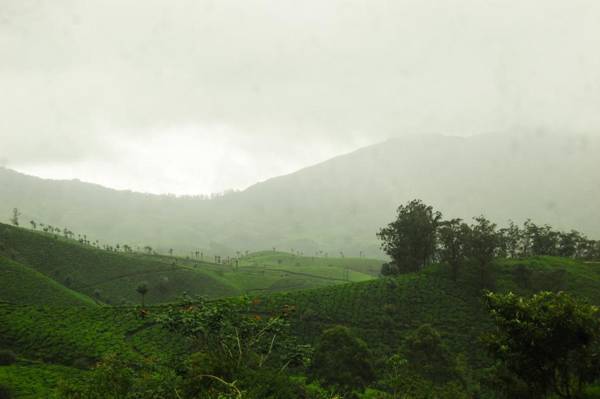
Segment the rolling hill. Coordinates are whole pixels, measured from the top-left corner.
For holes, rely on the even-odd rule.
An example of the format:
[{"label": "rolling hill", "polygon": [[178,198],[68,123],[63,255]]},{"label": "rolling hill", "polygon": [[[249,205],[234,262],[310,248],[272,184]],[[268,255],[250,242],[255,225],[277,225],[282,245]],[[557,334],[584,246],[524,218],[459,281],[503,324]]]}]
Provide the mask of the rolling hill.
[{"label": "rolling hill", "polygon": [[0,213],[7,221],[14,206],[22,212],[21,223],[27,224],[32,220],[72,230],[109,244],[124,243],[134,246],[150,245],[162,253],[173,247],[179,255],[200,249],[215,255],[231,255],[237,251],[293,248],[310,255],[320,251],[336,254],[343,252],[348,256],[359,256],[360,252],[368,256],[381,257],[375,232],[392,218],[397,205],[418,197],[440,210],[448,217],[468,218],[481,212],[500,225],[512,217],[517,223],[529,218],[540,224],[547,223],[561,229],[578,229],[594,238],[600,235],[600,215],[597,211],[597,200],[600,196],[600,142],[597,138],[542,135],[508,135],[485,135],[463,138],[434,135],[397,138],[353,152],[298,171],[257,184],[243,191],[207,199],[117,191],[78,181],[52,181],[24,175],[8,169],[0,169]]},{"label": "rolling hill", "polygon": [[[449,270],[441,265],[432,265],[421,272],[363,282],[295,292],[274,293],[261,296],[259,311],[268,313],[285,306],[294,308],[293,318],[297,333],[309,342],[314,342],[324,329],[336,325],[350,326],[375,350],[383,354],[398,349],[404,336],[424,324],[430,324],[440,331],[454,353],[468,354],[474,363],[485,362],[485,352],[479,345],[478,340],[482,333],[492,325],[483,303],[483,291],[478,282],[478,277],[474,269],[467,267],[458,281],[453,283]],[[539,291],[565,291],[594,304],[600,304],[600,263],[586,263],[570,259],[545,256],[521,259],[499,259],[494,266],[494,291],[499,292],[511,291],[523,295],[530,295]]]},{"label": "rolling hill", "polygon": [[146,257],[110,252],[48,234],[35,232],[0,224],[0,255],[20,263],[62,284],[68,288],[109,304],[137,303],[140,297],[135,288],[144,281],[149,289],[147,296],[148,303],[157,303],[173,300],[185,291],[211,297],[218,297],[238,294],[237,290],[225,281],[209,273],[191,268]]},{"label": "rolling hill", "polygon": [[[195,258],[109,251],[80,243],[57,235],[0,224],[0,275],[7,278],[0,279],[0,300],[21,304],[76,304],[82,301],[90,303],[92,297],[97,302],[115,305],[137,303],[140,297],[135,288],[144,281],[149,289],[146,299],[148,303],[161,303],[171,301],[185,293],[215,298],[251,293],[312,288],[372,279],[378,277],[382,260],[362,258],[307,257],[289,253],[273,251],[250,253],[240,258],[237,264],[213,263]],[[45,295],[31,296],[32,289],[41,290]]]},{"label": "rolling hill", "polygon": [[69,289],[46,276],[22,264],[10,260],[4,257],[0,256],[0,302],[19,304],[37,304],[71,306],[94,306],[95,302],[90,298],[82,294]]},{"label": "rolling hill", "polygon": [[[441,334],[453,355],[464,355],[465,365],[475,375],[491,364],[481,346],[479,337],[493,325],[485,309],[476,273],[467,268],[457,282],[452,281],[447,269],[439,265],[433,265],[419,273],[299,291],[263,294],[254,297],[252,310],[257,316],[278,313],[284,307],[291,310],[290,318],[294,332],[303,342],[314,343],[325,328],[335,325],[344,325],[363,338],[378,356],[387,357],[399,350],[406,335],[425,323],[432,324]],[[20,360],[16,365],[0,368],[0,382],[11,386],[19,393],[18,398],[50,396],[60,379],[77,379],[83,371],[73,366],[95,361],[105,354],[117,351],[140,361],[145,358],[164,359],[175,358],[187,350],[186,341],[159,327],[151,318],[139,319],[133,307],[89,307],[41,306],[0,304],[0,349],[9,348],[16,352]],[[493,269],[496,291],[512,291],[527,295],[540,290],[564,290],[595,304],[600,304],[600,267],[598,263],[585,263],[564,258],[537,257],[525,259],[498,260]],[[161,312],[162,307],[149,307],[150,315]],[[524,279],[523,269],[530,271]]]}]

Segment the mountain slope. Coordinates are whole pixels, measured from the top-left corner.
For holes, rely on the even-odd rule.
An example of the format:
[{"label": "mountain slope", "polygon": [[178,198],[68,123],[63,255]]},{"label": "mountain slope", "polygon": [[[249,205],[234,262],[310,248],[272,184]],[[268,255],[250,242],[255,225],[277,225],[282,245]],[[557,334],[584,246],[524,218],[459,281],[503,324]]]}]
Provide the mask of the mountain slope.
[{"label": "mountain slope", "polygon": [[0,302],[6,302],[16,304],[30,304],[45,305],[94,306],[95,304],[93,300],[79,293],[65,287],[44,275],[24,265],[10,260],[4,257],[0,256]]},{"label": "mountain slope", "polygon": [[169,248],[187,252],[199,248],[214,254],[230,254],[236,251],[293,248],[311,254],[319,250],[333,254],[343,251],[348,256],[357,256],[360,251],[369,256],[380,256],[375,231],[391,220],[398,205],[416,197],[433,205],[449,217],[469,218],[482,213],[498,223],[505,223],[510,217],[519,222],[529,217],[538,223],[548,223],[563,229],[577,229],[593,237],[600,236],[600,215],[597,211],[597,201],[600,196],[600,142],[597,138],[542,135],[487,135],[463,138],[433,135],[401,138],[365,148],[299,171],[257,184],[244,191],[208,200],[190,197],[159,196],[106,189],[96,185],[72,181],[52,181],[27,176],[5,169],[0,171],[0,214],[8,218],[13,207],[18,207],[23,214],[22,222],[27,223],[32,219],[92,236],[108,243],[148,244],[164,252]]},{"label": "mountain slope", "polygon": [[[36,285],[47,290],[58,286],[64,291],[84,297],[80,292],[103,303],[114,304],[137,303],[140,299],[136,289],[141,282],[146,282],[149,289],[146,299],[148,303],[157,303],[174,300],[185,292],[191,295],[201,295],[214,298],[257,292],[265,292],[311,288],[376,278],[383,262],[375,259],[361,258],[310,257],[287,253],[270,251],[249,254],[240,258],[238,263],[212,263],[195,258],[144,254],[137,252],[126,253],[103,250],[52,234],[0,224],[0,277],[4,273],[8,279],[0,282],[0,290],[6,284],[7,291],[0,293],[0,299],[13,303],[46,304],[61,304],[62,300],[48,296],[30,296]],[[21,300],[10,300],[13,296]]]},{"label": "mountain slope", "polygon": [[146,300],[149,304],[174,300],[185,292],[212,297],[219,297],[238,294],[238,290],[225,281],[199,269],[163,262],[143,256],[113,253],[59,238],[45,233],[37,233],[5,225],[0,223],[0,254],[25,265],[66,286],[71,289],[110,304],[135,303],[139,302],[139,294],[135,291],[140,282],[146,282],[149,289]]}]

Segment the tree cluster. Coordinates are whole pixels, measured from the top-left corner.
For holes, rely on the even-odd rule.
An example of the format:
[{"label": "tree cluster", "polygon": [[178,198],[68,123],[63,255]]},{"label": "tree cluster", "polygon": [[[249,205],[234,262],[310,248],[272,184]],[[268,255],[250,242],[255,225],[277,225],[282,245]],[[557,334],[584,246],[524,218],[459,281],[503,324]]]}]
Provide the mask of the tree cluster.
[{"label": "tree cluster", "polygon": [[569,232],[557,231],[547,225],[537,225],[528,219],[521,227],[510,221],[508,227],[500,228],[483,216],[475,217],[470,225],[459,219],[444,220],[442,214],[419,200],[414,200],[398,208],[397,218],[379,231],[377,235],[382,241],[381,247],[390,257],[392,261],[383,265],[381,272],[383,276],[419,271],[431,263],[441,261],[449,266],[453,278],[457,279],[462,265],[469,263],[475,265],[483,282],[494,257],[509,257],[514,258],[545,255],[585,259],[600,259],[600,241],[591,240],[581,233],[574,230]]}]

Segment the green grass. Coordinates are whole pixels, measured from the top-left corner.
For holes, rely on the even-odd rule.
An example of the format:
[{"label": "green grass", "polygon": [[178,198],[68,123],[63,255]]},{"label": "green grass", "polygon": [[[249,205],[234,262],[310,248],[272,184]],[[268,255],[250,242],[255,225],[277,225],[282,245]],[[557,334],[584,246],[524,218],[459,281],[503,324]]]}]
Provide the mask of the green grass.
[{"label": "green grass", "polygon": [[75,368],[39,363],[21,362],[17,364],[9,366],[0,366],[0,384],[10,388],[15,398],[24,399],[61,399],[56,395],[55,390],[60,381],[79,379],[84,372]]},{"label": "green grass", "polygon": [[0,256],[0,302],[5,302],[19,304],[38,304],[72,306],[95,306],[95,302],[91,299],[80,293],[69,289],[40,273],[26,266]]}]

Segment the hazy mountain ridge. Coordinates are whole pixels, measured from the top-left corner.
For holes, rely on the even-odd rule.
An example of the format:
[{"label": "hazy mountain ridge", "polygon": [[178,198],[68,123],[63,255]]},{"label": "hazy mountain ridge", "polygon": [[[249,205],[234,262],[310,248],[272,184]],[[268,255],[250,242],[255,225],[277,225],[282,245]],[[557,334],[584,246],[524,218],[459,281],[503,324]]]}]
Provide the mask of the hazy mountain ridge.
[{"label": "hazy mountain ridge", "polygon": [[180,251],[203,248],[222,253],[228,250],[257,250],[275,247],[285,249],[296,248],[310,253],[319,250],[334,253],[341,251],[355,256],[360,251],[372,255],[379,254],[375,233],[379,227],[391,220],[398,205],[413,198],[420,198],[438,208],[448,217],[469,218],[483,213],[496,222],[503,223],[510,219],[520,222],[529,217],[539,223],[548,223],[563,229],[577,229],[593,237],[600,237],[600,215],[596,204],[600,194],[600,141],[594,138],[541,135],[512,136],[506,135],[485,135],[466,138],[432,135],[394,139],[349,153],[287,175],[261,182],[244,191],[209,200],[187,197],[162,196],[113,190],[77,181],[53,181],[27,176],[5,169],[0,171],[0,214],[7,218],[12,208],[17,207],[23,212],[22,225],[32,219],[71,229],[111,243],[147,244],[162,249],[172,247]]}]

